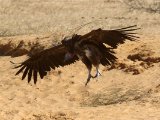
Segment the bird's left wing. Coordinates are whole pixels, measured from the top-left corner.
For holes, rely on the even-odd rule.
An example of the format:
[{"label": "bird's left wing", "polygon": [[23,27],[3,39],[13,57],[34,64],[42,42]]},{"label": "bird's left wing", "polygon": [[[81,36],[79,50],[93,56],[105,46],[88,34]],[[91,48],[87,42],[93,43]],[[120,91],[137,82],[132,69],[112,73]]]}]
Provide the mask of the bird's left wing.
[{"label": "bird's left wing", "polygon": [[92,31],[82,36],[81,37],[82,40],[85,40],[93,42],[97,44],[97,43],[99,44],[100,43],[104,43],[112,47],[113,48],[118,48],[116,47],[120,44],[122,44],[126,41],[125,40],[129,39],[127,40],[133,41],[137,39],[138,38],[140,38],[137,35],[136,30],[141,29],[136,27],[138,26],[136,25],[132,25],[134,26],[130,26],[118,29],[110,30],[104,30],[100,29],[100,28],[96,30],[92,30]]},{"label": "bird's left wing", "polygon": [[30,82],[32,77],[33,77],[34,81],[35,85],[37,81],[37,75],[39,74],[41,79],[43,79],[44,76],[48,74],[46,73],[52,69],[50,68],[55,69],[56,67],[68,65],[75,62],[75,61],[79,59],[75,56],[72,59],[65,61],[64,60],[65,55],[67,52],[66,48],[65,48],[62,44],[55,46],[51,48],[47,49],[33,55],[19,65],[20,66],[14,67],[17,68],[21,68],[17,71],[16,75],[17,75],[23,71],[22,80],[27,76],[28,76],[28,82]]}]

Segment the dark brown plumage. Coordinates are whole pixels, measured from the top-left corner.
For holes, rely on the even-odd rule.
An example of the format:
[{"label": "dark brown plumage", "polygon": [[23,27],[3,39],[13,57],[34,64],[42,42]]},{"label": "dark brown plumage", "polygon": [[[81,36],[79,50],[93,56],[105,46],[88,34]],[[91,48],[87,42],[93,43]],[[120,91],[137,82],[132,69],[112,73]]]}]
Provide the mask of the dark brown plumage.
[{"label": "dark brown plumage", "polygon": [[[136,25],[132,26],[131,26],[119,29],[111,30],[104,30],[100,29],[94,30],[84,35],[76,35],[76,34],[70,37],[67,37],[62,40],[61,44],[48,49],[42,51],[33,55],[16,67],[14,68],[20,68],[16,74],[17,75],[23,71],[22,80],[27,76],[28,76],[28,82],[30,82],[33,76],[34,83],[36,84],[38,75],[39,73],[41,80],[46,74],[47,76],[47,72],[60,66],[64,67],[63,66],[71,64],[75,62],[80,59],[86,66],[89,72],[86,84],[84,85],[87,85],[91,78],[93,78],[97,77],[101,75],[98,70],[100,64],[104,65],[109,65],[113,64],[116,60],[117,59],[114,54],[113,49],[117,48],[118,45],[124,43],[126,39],[133,41],[137,39],[136,33],[132,32],[136,30],[137,30]],[[96,75],[92,77],[91,73],[92,65],[96,67],[97,71]],[[109,46],[107,46],[103,44],[107,44]]]}]

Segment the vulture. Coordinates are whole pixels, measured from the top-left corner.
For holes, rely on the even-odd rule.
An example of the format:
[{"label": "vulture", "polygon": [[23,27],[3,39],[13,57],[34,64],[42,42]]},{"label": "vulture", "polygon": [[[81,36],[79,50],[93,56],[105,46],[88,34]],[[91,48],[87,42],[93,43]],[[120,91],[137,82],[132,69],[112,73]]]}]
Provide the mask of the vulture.
[{"label": "vulture", "polygon": [[[101,75],[99,71],[99,65],[101,64],[104,66],[111,65],[115,62],[117,58],[113,50],[117,48],[119,44],[123,44],[126,40],[134,41],[138,38],[140,38],[136,35],[135,31],[139,29],[136,25],[132,25],[134,26],[130,26],[118,29],[108,30],[103,30],[100,28],[92,31],[86,34],[82,35],[75,34],[69,37],[65,37],[61,42],[61,43],[52,47],[48,49],[43,50],[28,57],[28,59],[21,63],[17,66],[14,68],[19,68],[19,69],[16,74],[17,75],[22,72],[22,80],[26,78],[27,76],[28,82],[28,84],[31,80],[33,78],[35,85],[36,83],[38,78],[36,77],[40,76],[41,79],[43,79],[51,69],[55,69],[61,66],[63,67],[64,66],[69,65],[76,62],[76,61],[80,60],[84,63],[88,70],[88,75],[87,80],[85,84],[86,85],[88,84],[91,78],[95,78]],[[91,75],[92,66],[96,67],[96,72],[95,77]]]}]

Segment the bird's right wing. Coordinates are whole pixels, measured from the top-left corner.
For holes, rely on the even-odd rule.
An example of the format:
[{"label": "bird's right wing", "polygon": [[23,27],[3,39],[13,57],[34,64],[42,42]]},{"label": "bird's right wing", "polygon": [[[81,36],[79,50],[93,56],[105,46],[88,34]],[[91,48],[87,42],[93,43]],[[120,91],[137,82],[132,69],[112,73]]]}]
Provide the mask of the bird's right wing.
[{"label": "bird's right wing", "polygon": [[64,61],[65,53],[66,55],[67,51],[65,47],[62,44],[55,46],[51,48],[47,49],[33,55],[19,65],[20,66],[14,67],[17,68],[21,68],[17,71],[16,75],[17,75],[23,71],[22,80],[28,75],[28,82],[30,82],[32,77],[33,77],[34,81],[35,85],[37,81],[37,74],[39,73],[41,79],[43,79],[44,76],[48,74],[46,73],[52,69],[50,68],[55,69],[56,67],[68,65],[75,62],[75,61],[79,59],[75,56],[71,59],[67,61]]}]

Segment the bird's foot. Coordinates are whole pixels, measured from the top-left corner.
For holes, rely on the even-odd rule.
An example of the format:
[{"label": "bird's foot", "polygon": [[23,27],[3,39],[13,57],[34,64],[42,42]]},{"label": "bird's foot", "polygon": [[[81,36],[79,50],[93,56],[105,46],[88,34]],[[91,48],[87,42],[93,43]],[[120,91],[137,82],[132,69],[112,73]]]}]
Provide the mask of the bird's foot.
[{"label": "bird's foot", "polygon": [[95,76],[91,77],[94,78],[96,78],[100,76],[102,76],[100,72],[97,72]]},{"label": "bird's foot", "polygon": [[[100,72],[98,71],[95,76],[91,76],[93,75],[89,74],[87,80],[85,84],[86,87],[87,85],[90,81],[91,78],[99,78],[97,77],[102,76]],[[97,81],[98,81],[98,80],[97,79]]]},{"label": "bird's foot", "polygon": [[97,72],[95,76],[91,77],[93,78],[97,78],[96,81],[98,81],[98,77],[101,76],[102,76],[100,72]]}]

